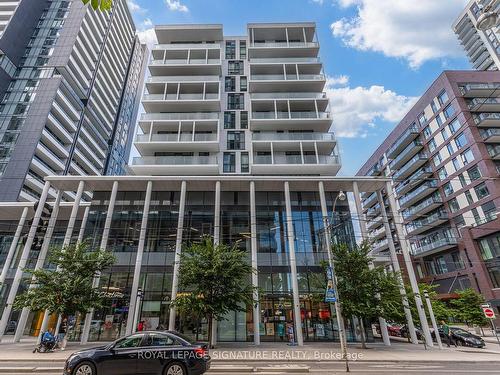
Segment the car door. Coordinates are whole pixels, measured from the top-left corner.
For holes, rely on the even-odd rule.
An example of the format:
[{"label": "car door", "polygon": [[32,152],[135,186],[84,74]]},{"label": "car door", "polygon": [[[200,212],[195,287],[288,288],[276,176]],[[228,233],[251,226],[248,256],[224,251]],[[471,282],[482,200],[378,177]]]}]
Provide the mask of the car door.
[{"label": "car door", "polygon": [[149,332],[145,338],[143,345],[140,349],[140,353],[138,357],[137,368],[137,374],[144,375],[161,375],[165,365],[173,359],[178,359],[182,362],[185,359],[176,355],[183,347],[175,338],[165,333],[159,332]]},{"label": "car door", "polygon": [[107,375],[135,375],[137,372],[137,365],[138,351],[145,337],[145,334],[135,334],[130,336],[125,337],[117,342],[109,351],[108,355],[101,357],[100,364],[101,373]]}]

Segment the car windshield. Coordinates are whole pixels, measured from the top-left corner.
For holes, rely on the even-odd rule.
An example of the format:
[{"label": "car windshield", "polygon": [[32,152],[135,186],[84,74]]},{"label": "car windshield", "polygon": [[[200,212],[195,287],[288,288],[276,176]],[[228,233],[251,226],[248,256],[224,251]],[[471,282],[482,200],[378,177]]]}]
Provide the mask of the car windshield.
[{"label": "car windshield", "polygon": [[462,329],[458,328],[451,328],[452,332],[455,334],[463,336],[472,336],[472,334]]}]

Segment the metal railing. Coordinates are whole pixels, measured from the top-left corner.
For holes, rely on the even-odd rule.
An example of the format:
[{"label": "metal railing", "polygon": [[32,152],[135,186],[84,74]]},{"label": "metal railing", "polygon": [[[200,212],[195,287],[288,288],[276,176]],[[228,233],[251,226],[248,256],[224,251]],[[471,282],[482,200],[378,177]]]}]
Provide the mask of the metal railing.
[{"label": "metal railing", "polygon": [[398,199],[401,206],[402,205],[403,205],[417,196],[421,194],[427,190],[437,188],[437,183],[435,180],[431,180],[426,182],[411,192]]},{"label": "metal railing", "polygon": [[439,220],[447,220],[448,218],[447,212],[443,210],[439,210],[422,219],[416,220],[406,225],[407,231],[409,233],[426,226],[429,226],[433,223]]},{"label": "metal railing", "polygon": [[142,157],[137,157],[133,158],[133,165],[217,165],[217,160],[216,156],[144,156]]},{"label": "metal railing", "polygon": [[439,239],[438,239],[422,245],[416,245],[412,248],[411,252],[415,255],[421,254],[430,251],[434,250],[441,247],[448,246],[457,245],[459,241],[455,238],[441,238]]},{"label": "metal railing", "polygon": [[325,80],[325,76],[322,74],[298,74],[300,75],[292,74],[287,74],[286,76],[282,74],[277,75],[269,74],[261,74],[257,75],[251,75],[249,80],[259,80],[263,81],[270,80],[284,80],[289,81],[312,80],[321,80],[319,81]]},{"label": "metal railing", "polygon": [[181,112],[179,113],[145,113],[141,114],[140,121],[171,120],[219,120],[219,112],[195,112],[191,113],[187,112]]},{"label": "metal railing", "polygon": [[401,151],[397,157],[392,160],[389,164],[392,169],[394,167],[393,166],[397,164],[409,154],[407,153],[409,153],[416,148],[420,147],[420,149],[423,145],[421,141],[417,139],[413,141]]},{"label": "metal railing", "polygon": [[251,93],[251,99],[296,99],[294,98],[303,99],[327,99],[326,93],[322,92],[323,93],[307,92],[276,92],[274,93]]},{"label": "metal railing", "polygon": [[397,179],[402,175],[408,171],[410,169],[414,167],[415,162],[428,159],[428,155],[424,152],[420,152],[407,162],[406,162],[404,166],[395,172],[393,176],[393,179]]},{"label": "metal railing", "polygon": [[408,135],[413,134],[418,134],[419,132],[418,127],[416,126],[412,126],[409,128],[399,136],[397,141],[396,141],[391,145],[387,151],[387,154],[391,154],[393,151],[399,147],[401,143],[403,143],[406,139]]},{"label": "metal railing", "polygon": [[335,141],[335,135],[331,133],[301,133],[284,133],[266,132],[261,133],[253,133],[251,138],[255,141],[263,141],[284,140],[284,141],[288,140],[293,141],[312,140]]},{"label": "metal railing", "polygon": [[315,111],[307,112],[274,112],[268,111],[270,112],[252,112],[252,119],[258,119],[256,120],[263,119],[326,119],[330,118],[330,113],[326,112],[320,112],[316,113]]},{"label": "metal railing", "polygon": [[320,45],[316,42],[294,42],[278,41],[280,42],[272,41],[264,41],[260,42],[255,42],[251,43],[249,47],[258,47],[273,48],[277,47],[281,48],[290,47],[317,47]]},{"label": "metal railing", "polygon": [[402,211],[402,215],[404,219],[407,219],[413,216],[426,208],[430,206],[438,203],[442,203],[442,199],[438,192],[427,198],[423,201],[417,205],[411,207]]}]

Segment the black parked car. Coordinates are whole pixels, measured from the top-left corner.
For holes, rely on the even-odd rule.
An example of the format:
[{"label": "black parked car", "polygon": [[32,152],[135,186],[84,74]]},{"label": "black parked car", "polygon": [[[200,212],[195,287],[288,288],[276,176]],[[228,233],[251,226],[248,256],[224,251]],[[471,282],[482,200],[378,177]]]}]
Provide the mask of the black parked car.
[{"label": "black parked car", "polygon": [[[408,326],[406,325],[405,325],[401,327],[400,331],[401,337],[408,338],[409,338]],[[419,327],[415,327],[415,329],[417,337],[418,340],[422,340],[424,336],[422,331]]]},{"label": "black parked car", "polygon": [[117,340],[109,345],[76,352],[71,355],[66,362],[64,375],[133,375],[137,374],[146,375],[199,375],[205,373],[210,368],[210,361],[207,344],[193,343],[188,339],[178,333],[167,331],[163,332],[147,331],[134,334]]},{"label": "black parked car", "polygon": [[[450,327],[450,331],[452,336],[452,339],[456,342],[457,346],[468,346],[481,348],[485,346],[484,340],[479,336],[473,334],[460,328],[456,327]],[[442,328],[439,328],[439,333],[443,344],[446,344],[448,339],[444,335]],[[435,335],[433,331],[432,336],[435,340]]]}]

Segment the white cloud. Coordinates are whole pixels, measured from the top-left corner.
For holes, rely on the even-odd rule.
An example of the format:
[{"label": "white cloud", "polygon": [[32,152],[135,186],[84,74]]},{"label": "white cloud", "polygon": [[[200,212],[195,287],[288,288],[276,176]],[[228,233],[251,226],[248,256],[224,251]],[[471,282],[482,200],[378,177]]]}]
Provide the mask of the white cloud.
[{"label": "white cloud", "polygon": [[325,0],[312,0],[313,3],[316,3],[320,5],[323,5],[324,1]]},{"label": "white cloud", "polygon": [[337,136],[350,138],[357,137],[366,137],[370,128],[376,127],[376,121],[383,121],[395,123],[400,121],[416,101],[417,97],[410,97],[399,95],[393,91],[385,89],[383,86],[374,85],[369,87],[351,87],[347,86],[349,81],[347,76],[340,76],[336,77],[329,77],[327,81],[327,85],[325,90],[329,98],[332,111],[333,123],[333,129]]},{"label": "white cloud", "polygon": [[153,24],[152,20],[149,18],[147,18],[143,20],[142,24],[144,28],[152,26]]},{"label": "white cloud", "polygon": [[153,27],[136,32],[140,41],[147,44],[150,49],[155,43],[156,45],[157,41],[155,31]]},{"label": "white cloud", "polygon": [[138,3],[133,0],[127,0],[127,3],[129,8],[132,13],[144,14],[147,10],[146,9],[141,7]]},{"label": "white cloud", "polygon": [[463,56],[464,53],[451,29],[452,23],[464,7],[468,0],[409,0],[338,0],[339,5],[343,7],[357,5],[357,15],[352,18],[344,18],[331,23],[331,30],[334,36],[342,39],[345,44],[359,50],[380,52],[389,57],[404,58],[414,70],[428,60],[450,57]]},{"label": "white cloud", "polygon": [[189,11],[188,7],[180,2],[180,0],[165,0],[165,2],[170,11],[174,11],[185,12],[189,12]]}]

